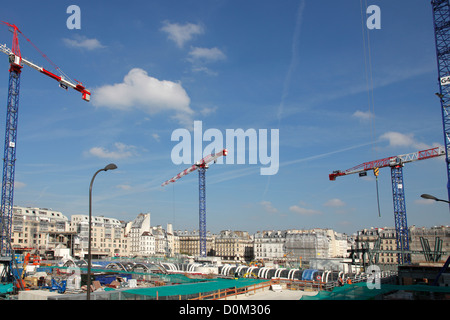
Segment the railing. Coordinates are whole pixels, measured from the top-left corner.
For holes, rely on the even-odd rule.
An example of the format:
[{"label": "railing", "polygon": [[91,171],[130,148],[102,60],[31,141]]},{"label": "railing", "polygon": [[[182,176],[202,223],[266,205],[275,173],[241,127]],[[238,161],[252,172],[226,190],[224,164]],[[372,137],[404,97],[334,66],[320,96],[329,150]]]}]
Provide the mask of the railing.
[{"label": "railing", "polygon": [[[283,288],[287,290],[319,291],[332,291],[333,288],[339,285],[337,281],[326,282],[318,281],[299,280],[293,279],[294,280],[279,278],[274,278],[268,281],[241,288],[233,288],[218,290],[212,293],[203,294],[199,293],[197,297],[191,298],[188,300],[214,300],[225,299],[242,294],[248,294],[255,293],[260,290],[268,289],[275,284],[283,284]],[[362,278],[354,280],[353,283],[367,280]],[[182,299],[181,294],[178,299]]]},{"label": "railing", "polygon": [[327,283],[319,281],[293,280],[286,279],[280,278],[274,278],[268,281],[260,283],[245,287],[239,288],[233,288],[218,290],[212,293],[205,294],[199,293],[197,297],[188,300],[214,300],[225,299],[236,296],[242,294],[251,294],[261,290],[268,289],[273,285],[278,284],[283,284],[283,288],[290,290],[298,290],[323,291],[321,290],[331,291],[336,285],[337,287],[337,282],[329,282]]},{"label": "railing", "polygon": [[199,293],[198,297],[192,298],[188,300],[216,300],[225,299],[242,294],[248,294],[252,292],[256,292],[258,290],[263,290],[266,288],[268,288],[274,284],[278,284],[280,281],[273,280],[269,280],[269,281],[256,284],[249,286],[238,288],[237,287],[233,288],[218,290],[212,293],[202,295],[202,293]]},{"label": "railing", "polygon": [[[256,291],[263,290],[270,287],[275,284],[283,284],[283,287],[287,290],[319,291],[332,291],[334,287],[340,286],[339,281],[331,281],[327,282],[290,279],[277,278],[273,278],[269,281],[252,285],[247,287],[226,289],[206,294],[199,293],[197,297],[188,300],[212,300],[225,299],[242,294],[247,294],[256,293]],[[392,283],[396,282],[396,275],[389,275],[389,276],[381,278],[381,283]],[[360,275],[351,279],[351,283],[364,282],[368,280],[367,275]]]}]

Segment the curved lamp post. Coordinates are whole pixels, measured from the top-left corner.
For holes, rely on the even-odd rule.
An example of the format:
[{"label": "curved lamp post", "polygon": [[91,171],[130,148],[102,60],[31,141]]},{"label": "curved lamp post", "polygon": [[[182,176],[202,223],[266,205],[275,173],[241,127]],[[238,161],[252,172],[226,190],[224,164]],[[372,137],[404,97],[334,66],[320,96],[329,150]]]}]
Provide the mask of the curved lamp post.
[{"label": "curved lamp post", "polygon": [[90,183],[89,194],[89,229],[88,250],[88,257],[87,278],[87,300],[90,300],[91,275],[91,240],[92,218],[92,188],[94,180],[96,176],[99,172],[104,171],[113,170],[117,168],[116,164],[110,163],[112,164],[109,164],[105,167],[96,171],[92,178]]},{"label": "curved lamp post", "polygon": [[432,200],[445,202],[450,204],[450,202],[446,200],[440,199],[437,198],[431,195],[427,194],[422,194],[421,197],[425,199],[429,199]]}]

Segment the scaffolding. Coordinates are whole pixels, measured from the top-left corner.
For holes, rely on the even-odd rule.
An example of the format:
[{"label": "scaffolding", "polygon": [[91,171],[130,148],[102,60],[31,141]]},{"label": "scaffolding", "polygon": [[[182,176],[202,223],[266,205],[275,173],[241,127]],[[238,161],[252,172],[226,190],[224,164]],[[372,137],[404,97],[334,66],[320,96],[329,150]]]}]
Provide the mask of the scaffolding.
[{"label": "scaffolding", "polygon": [[286,235],[286,240],[285,244],[286,252],[292,252],[292,256],[302,257],[302,260],[308,261],[314,258],[330,258],[330,240],[326,230],[316,230],[314,231],[308,231],[297,233],[290,233]]}]

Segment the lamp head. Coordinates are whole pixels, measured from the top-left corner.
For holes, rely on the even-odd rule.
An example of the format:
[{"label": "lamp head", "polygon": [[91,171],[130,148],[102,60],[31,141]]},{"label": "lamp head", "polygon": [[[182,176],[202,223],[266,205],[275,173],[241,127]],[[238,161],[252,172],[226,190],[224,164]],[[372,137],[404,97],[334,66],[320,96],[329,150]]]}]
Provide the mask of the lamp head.
[{"label": "lamp head", "polygon": [[425,199],[429,199],[437,201],[438,199],[435,197],[431,195],[427,194],[422,194],[421,197]]},{"label": "lamp head", "polygon": [[113,163],[109,164],[104,168],[104,171],[112,170],[117,169],[117,166]]}]

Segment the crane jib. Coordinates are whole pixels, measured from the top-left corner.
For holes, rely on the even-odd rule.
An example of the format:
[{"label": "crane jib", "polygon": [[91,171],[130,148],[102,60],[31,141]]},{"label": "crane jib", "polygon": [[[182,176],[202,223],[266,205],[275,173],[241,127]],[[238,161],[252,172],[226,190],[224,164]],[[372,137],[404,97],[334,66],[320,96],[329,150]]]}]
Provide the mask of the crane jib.
[{"label": "crane jib", "polygon": [[40,72],[58,81],[59,82],[61,81],[61,77],[58,76],[42,68],[42,70]]},{"label": "crane jib", "polygon": [[342,176],[361,172],[371,170],[375,168],[379,168],[390,167],[407,163],[419,160],[423,160],[427,159],[441,156],[445,155],[445,148],[442,146],[433,148],[402,155],[394,156],[372,161],[366,162],[351,168],[344,171],[335,171],[329,175],[329,180],[334,181],[338,176]]},{"label": "crane jib", "polygon": [[205,166],[209,163],[214,161],[218,158],[222,156],[226,156],[228,152],[227,149],[223,149],[223,150],[215,154],[211,154],[206,156],[202,159],[190,167],[184,170],[172,178],[164,182],[161,186],[164,186],[172,182],[176,181],[182,177],[196,170],[200,167],[204,167]]},{"label": "crane jib", "polygon": [[[6,22],[2,22],[5,24],[13,28],[15,33],[12,50],[4,44],[0,45],[0,51],[1,51],[9,56],[10,68],[10,72],[13,71],[17,73],[21,73],[22,64],[26,65],[34,69],[59,82],[60,87],[67,90],[70,87],[79,92],[82,93],[82,99],[89,102],[91,93],[79,82],[75,84],[67,80],[63,77],[57,75],[47,70],[42,67],[37,65],[32,62],[22,58],[19,50],[18,43],[17,32],[20,32],[23,36],[23,33],[14,25],[10,24]],[[61,70],[49,60],[47,56],[44,54],[33,44],[34,47],[51,63],[58,69]],[[24,36],[27,40],[27,41],[31,42],[29,39]],[[13,46],[16,44],[16,47]]]}]

